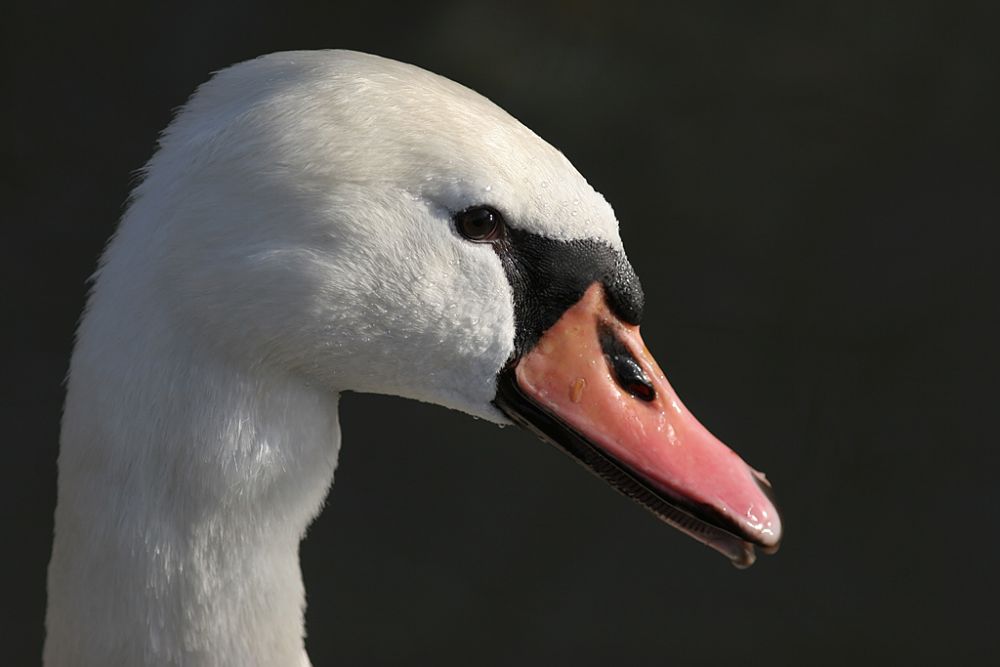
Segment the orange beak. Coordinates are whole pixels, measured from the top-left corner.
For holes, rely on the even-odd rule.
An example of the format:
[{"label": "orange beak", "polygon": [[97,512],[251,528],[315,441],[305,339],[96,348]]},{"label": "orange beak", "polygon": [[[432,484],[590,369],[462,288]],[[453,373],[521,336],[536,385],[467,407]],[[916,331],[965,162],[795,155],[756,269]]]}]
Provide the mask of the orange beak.
[{"label": "orange beak", "polygon": [[500,375],[496,405],[516,421],[569,453],[625,494],[637,500],[663,520],[727,556],[738,567],[747,567],[755,561],[754,544],[769,554],[776,550],[781,538],[781,522],[764,475],[749,467],[740,457],[710,433],[682,404],[639,336],[639,327],[625,324],[609,310],[600,284],[595,283],[539,340],[535,346]]}]

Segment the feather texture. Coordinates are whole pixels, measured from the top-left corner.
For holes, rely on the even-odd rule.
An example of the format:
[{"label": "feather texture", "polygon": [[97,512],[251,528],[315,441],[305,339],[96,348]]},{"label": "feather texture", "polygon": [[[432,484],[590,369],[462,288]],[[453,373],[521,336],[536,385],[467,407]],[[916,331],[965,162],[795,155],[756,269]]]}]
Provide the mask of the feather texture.
[{"label": "feather texture", "polygon": [[338,452],[337,396],[344,390],[389,393],[439,404],[500,423],[507,420],[493,405],[497,375],[513,351],[515,329],[511,289],[499,259],[488,247],[466,242],[452,229],[451,214],[474,204],[494,205],[515,227],[558,240],[588,238],[621,249],[614,212],[562,155],[491,102],[464,87],[415,67],[360,53],[327,51],[274,54],[228,68],[202,86],[165,131],[96,274],[71,364],[61,439],[56,535],[49,575],[46,665],[307,665],[303,641],[304,596],[297,555],[298,544],[331,485]]}]

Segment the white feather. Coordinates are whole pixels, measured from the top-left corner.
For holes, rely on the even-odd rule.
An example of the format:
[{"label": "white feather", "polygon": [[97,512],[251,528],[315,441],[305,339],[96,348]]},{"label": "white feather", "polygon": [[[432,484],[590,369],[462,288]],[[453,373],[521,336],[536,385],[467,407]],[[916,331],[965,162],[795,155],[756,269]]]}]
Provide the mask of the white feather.
[{"label": "white feather", "polygon": [[592,237],[621,248],[613,211],[561,154],[491,102],[462,86],[409,65],[350,51],[276,53],[222,71],[200,88],[164,134],[95,277],[71,365],[61,441],[56,536],[50,569],[46,665],[308,665],[303,643],[303,590],[297,556],[298,544],[332,483],[338,450],[337,396],[344,390],[390,393],[448,406],[500,423],[506,420],[492,405],[496,375],[513,350],[514,328],[511,288],[492,249],[460,239],[451,224],[452,213],[475,204],[492,204],[514,225],[557,239]]}]

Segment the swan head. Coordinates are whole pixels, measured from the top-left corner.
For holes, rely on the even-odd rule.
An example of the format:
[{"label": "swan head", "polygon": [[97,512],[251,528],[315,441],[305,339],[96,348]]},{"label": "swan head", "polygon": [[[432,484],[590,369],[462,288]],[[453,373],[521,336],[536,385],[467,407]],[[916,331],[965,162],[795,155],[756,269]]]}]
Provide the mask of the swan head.
[{"label": "swan head", "polygon": [[[199,89],[164,134],[113,247],[157,294],[173,328],[235,364],[295,376],[323,389],[389,393],[442,405],[502,424],[515,421],[558,445],[670,523],[745,566],[753,561],[753,544],[774,550],[781,536],[780,522],[762,477],[704,429],[681,404],[637,334],[644,302],[639,282],[625,256],[613,210],[560,153],[487,99],[453,82],[408,65],[356,52],[277,53],[223,70]],[[122,270],[123,262],[107,261],[102,272]]]}]

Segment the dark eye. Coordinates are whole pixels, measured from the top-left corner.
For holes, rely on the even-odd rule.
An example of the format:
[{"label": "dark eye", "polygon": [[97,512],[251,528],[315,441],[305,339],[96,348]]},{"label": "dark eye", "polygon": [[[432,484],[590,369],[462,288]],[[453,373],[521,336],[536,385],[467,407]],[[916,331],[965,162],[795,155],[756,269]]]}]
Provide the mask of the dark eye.
[{"label": "dark eye", "polygon": [[457,230],[464,238],[476,242],[489,242],[502,238],[505,223],[500,213],[491,207],[487,206],[473,206],[457,213],[454,218]]}]

